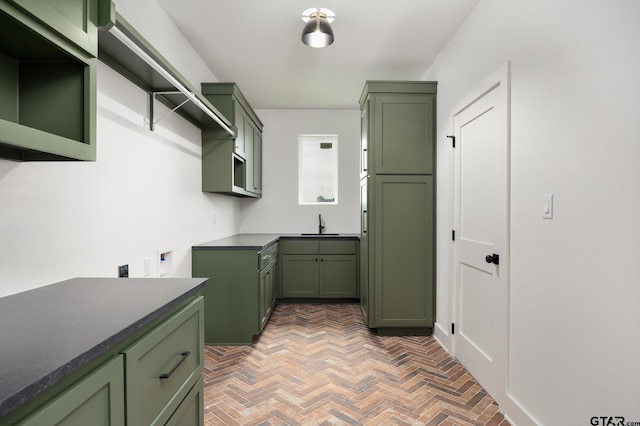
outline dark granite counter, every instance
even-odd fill
[[[222,249],[250,249],[261,250],[282,238],[312,238],[335,239],[359,239],[359,234],[304,234],[284,233],[286,234],[238,234],[228,237],[199,244],[192,247],[193,250]]]
[[[275,242],[280,238],[280,234],[238,234],[224,238],[215,240],[192,246],[192,249],[198,250],[199,249],[250,249],[261,250],[266,247]]]
[[[204,287],[207,279],[95,278],[76,278],[0,298],[0,418],[6,415],[122,341],[198,292]]]

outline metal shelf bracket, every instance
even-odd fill
[[[156,120],[153,119],[155,114],[154,110],[154,106],[156,99],[156,95],[173,94],[180,94],[180,91],[162,91],[158,92],[150,92],[150,115],[149,122],[150,130],[154,132],[156,124],[171,114],[190,101],[189,97],[168,112],[160,117]]]

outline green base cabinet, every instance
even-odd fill
[[[202,373],[204,369],[204,301],[201,295],[185,301],[183,305],[159,318],[153,327],[138,331],[99,358],[86,365],[50,390],[29,402],[15,413],[1,420],[2,424],[27,426],[146,425],[165,425],[204,426]],[[22,410],[29,413],[25,418]]]
[[[282,241],[282,298],[356,298],[358,294],[358,269],[357,240],[340,240],[318,238],[286,239]]]
[[[361,237],[360,241],[361,281],[361,305],[368,327],[377,328],[380,334],[423,334],[432,332],[435,316],[435,135],[436,82],[416,82],[368,81],[361,98]]]
[[[202,335],[204,326],[204,302],[202,296],[197,303],[192,304],[158,327],[124,351],[127,405],[136,409],[127,410],[127,425],[164,425],[179,407],[189,392],[201,378],[204,367],[204,340]]]
[[[196,248],[192,249],[192,277],[208,277],[209,281],[203,291],[205,296],[205,343],[213,345],[243,345],[252,343],[254,336],[259,335],[273,309],[277,300],[278,252],[278,243],[274,243],[262,250],[252,249],[218,249]]]

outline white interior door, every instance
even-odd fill
[[[501,368],[506,369],[506,365],[500,366],[500,341],[507,339],[507,325],[503,314],[507,310],[506,302],[508,251],[508,87],[504,70],[476,89],[453,117],[455,141],[454,168],[454,219],[456,234],[454,245],[454,313],[455,317],[454,354],[467,369],[494,398],[499,400],[499,393],[505,390],[500,386]]]

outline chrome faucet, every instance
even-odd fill
[[[321,215],[321,214],[318,215],[319,219],[319,230],[318,234],[322,234],[324,229],[325,229],[325,224],[324,226],[323,221]]]

